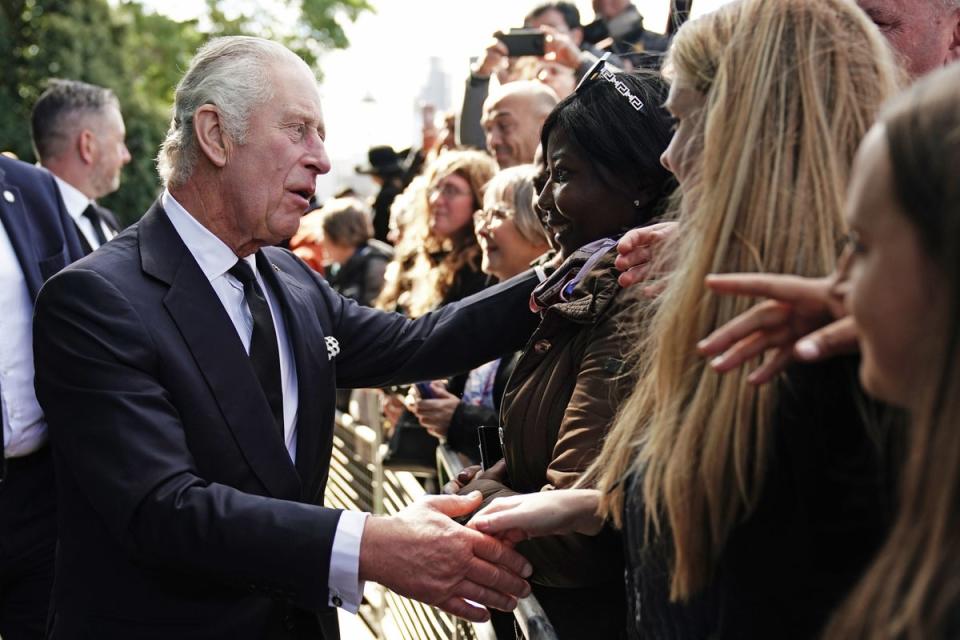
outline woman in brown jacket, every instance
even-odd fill
[[[628,337],[619,330],[632,318],[634,300],[617,283],[615,239],[627,229],[650,222],[661,210],[672,184],[659,159],[670,139],[670,118],[661,108],[665,94],[660,79],[610,72],[601,61],[574,93],[557,106],[544,123],[541,139],[547,180],[537,200],[563,264],[533,292],[531,308],[543,317],[508,383],[501,414],[505,462],[477,475],[462,491],[482,490],[487,500],[500,496],[571,487],[597,455],[620,402],[630,385],[623,362],[630,347]],[[623,633],[625,610],[621,545],[611,531],[594,538],[579,535],[557,536],[523,543],[520,549],[534,565],[533,590],[561,638],[617,638]]]

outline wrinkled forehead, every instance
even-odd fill
[[[274,64],[270,70],[270,76],[273,82],[274,94],[270,102],[273,108],[287,117],[296,116],[315,125],[323,121],[320,93],[317,81],[313,73],[302,60],[296,57],[295,61],[282,61]]]
[[[484,112],[485,117],[489,119],[506,116],[511,116],[517,118],[522,118],[528,116],[532,116],[536,108],[536,102],[533,96],[529,94],[520,92],[515,92],[491,97],[485,105]]]

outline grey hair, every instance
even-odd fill
[[[34,105],[31,115],[31,132],[35,154],[40,161],[59,156],[70,142],[76,131],[82,117],[89,114],[101,114],[109,104],[119,109],[119,102],[115,94],[109,89],[79,81],[63,79],[50,79],[45,90]]]
[[[521,236],[532,245],[549,244],[548,234],[534,209],[533,202],[535,195],[534,179],[538,171],[534,165],[526,164],[501,170],[484,186],[484,208],[500,208],[509,214]]]
[[[283,45],[265,39],[245,36],[226,36],[213,39],[199,49],[176,89],[171,123],[157,159],[158,172],[167,187],[180,186],[191,176],[197,160],[198,150],[193,126],[196,110],[207,103],[216,106],[224,132],[239,145],[244,144],[248,130],[249,118],[253,109],[271,99],[274,91],[270,70],[272,64],[299,58]]]

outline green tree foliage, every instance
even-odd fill
[[[105,0],[0,0],[0,50],[4,73],[0,74],[0,150],[10,150],[26,161],[34,161],[29,132],[29,111],[50,77],[77,79],[108,87],[118,95],[127,128],[127,143],[133,159],[124,171],[121,189],[103,201],[127,222],[135,221],[147,208],[160,190],[154,162],[168,125],[174,88],[196,49],[211,35],[252,34],[283,41],[314,65],[322,50],[348,46],[341,24],[343,20],[354,20],[361,12],[373,9],[366,0],[275,0],[258,4],[262,8],[252,15],[228,15],[221,6],[221,0],[206,0],[207,13],[198,20],[178,22],[146,10],[137,2],[112,3]]]

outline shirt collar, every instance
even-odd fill
[[[90,204],[96,204],[93,200],[89,198],[74,186],[54,174],[52,174],[59,188],[65,206],[68,213],[75,222],[79,220],[83,213]]]
[[[208,280],[212,281],[222,276],[237,263],[238,257],[222,240],[201,224],[165,189],[161,196],[161,204],[170,221]],[[255,253],[244,258],[256,273]]]

